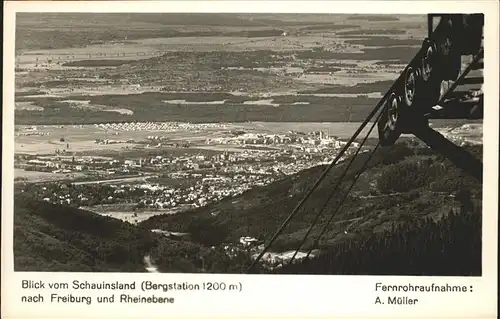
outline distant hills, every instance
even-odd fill
[[[360,15],[338,14],[285,14],[189,13],[98,13],[17,13],[16,18],[16,53],[26,50],[49,49],[79,47],[101,42],[150,38],[219,36],[248,36],[243,31],[259,32],[266,31],[276,31],[266,36],[279,35],[285,30],[322,31],[326,30],[357,29],[367,26],[371,29],[375,28],[390,29],[381,34],[391,33],[392,30],[400,30],[399,22],[404,23],[406,29],[418,28],[425,20],[425,16],[413,15]],[[265,36],[267,35],[258,33],[254,36]]]
[[[83,27],[107,25],[121,25],[133,23],[155,24],[159,25],[176,26],[180,25],[193,26],[215,26],[238,27],[260,27],[267,25],[272,26],[289,25],[294,26],[321,24],[323,25],[329,22],[342,22],[342,20],[380,22],[396,22],[405,17],[400,15],[357,15],[347,14],[343,15],[337,14],[277,14],[255,13],[142,13],[105,13],[101,12],[85,13],[79,13],[75,12],[67,13],[23,13],[17,13],[16,23],[19,27],[38,26],[68,26],[79,28]]]

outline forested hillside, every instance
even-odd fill
[[[361,219],[365,222],[372,220],[388,220],[401,221],[405,218],[411,219],[428,215],[438,218],[448,213],[451,208],[457,208],[459,204],[454,197],[455,193],[462,189],[469,192],[478,206],[481,198],[481,184],[456,168],[451,163],[427,148],[411,148],[403,144],[399,144],[393,148],[379,149],[373,157],[368,168],[358,181],[335,221],[344,224],[348,220]],[[324,169],[321,165],[285,178],[269,185],[252,189],[235,198],[227,198],[217,203],[180,214],[155,216],[141,223],[140,227],[157,228],[191,233],[194,240],[207,245],[213,245],[237,239],[241,236],[251,236],[263,239],[276,229],[300,200]],[[285,234],[298,234],[309,225],[317,211],[332,191],[332,187],[348,161],[336,166],[333,171],[313,194],[302,210],[286,229]],[[358,156],[348,173],[344,182],[327,207],[325,217],[320,224],[326,221],[329,213],[336,207],[351,182],[354,175],[360,168],[369,153],[363,153]],[[477,156],[481,157],[482,150],[481,146],[473,146],[469,149]],[[327,237],[335,237],[335,230]],[[373,231],[375,224],[366,231]]]
[[[376,151],[368,168],[361,176],[342,207],[319,241],[314,241],[342,199],[354,176],[370,152],[362,153],[355,161],[340,189],[336,192],[301,250],[320,249],[319,258],[269,270],[258,266],[257,272],[276,273],[428,275],[481,275],[481,243],[482,185],[463,173],[446,160],[429,149],[418,145],[397,144],[393,147]],[[15,197],[14,233],[15,271],[119,271],[126,272],[145,271],[143,259],[148,254],[161,272],[191,272],[242,273],[248,268],[253,253],[238,245],[241,236],[256,237],[261,243],[267,241],[322,172],[323,166],[309,169],[262,187],[252,189],[240,195],[190,211],[171,215],[159,215],[144,221],[137,226],[80,209],[33,200],[20,192]],[[297,249],[316,213],[332,193],[334,183],[349,159],[336,167],[323,184],[317,189],[271,248],[271,252],[282,252]],[[188,236],[167,237],[151,232],[152,229],[188,233]],[[482,146],[468,146],[469,151],[482,158]]]
[[[155,242],[150,232],[145,232],[129,224],[116,219],[101,216],[97,214],[67,206],[53,204],[33,200],[18,194],[15,198],[14,223],[14,270],[19,271],[76,271],[80,272],[95,271],[118,271],[129,272],[144,271],[143,258]]]
[[[276,273],[315,274],[372,275],[396,275],[480,276],[482,272],[481,263],[482,252],[481,225],[481,215],[477,212],[463,210],[456,212],[451,212],[440,221],[436,222],[429,218],[420,219],[416,222],[407,222],[395,227],[388,232],[375,234],[368,237],[350,241],[346,241],[323,253],[319,258],[285,266]]]
[[[377,150],[367,170],[360,178],[339,212],[317,245],[313,242],[341,200],[355,173],[369,154],[364,152],[356,160],[340,190],[333,197],[302,249],[319,248],[322,252],[320,259],[310,262],[306,265],[294,265],[280,270],[286,272],[392,274],[447,274],[480,275],[481,251],[481,208],[482,188],[481,184],[458,169],[450,162],[426,147],[414,145],[399,144],[391,148]],[[218,203],[181,214],[155,216],[141,223],[140,227],[147,229],[154,228],[191,233],[191,241],[205,247],[236,244],[241,236],[250,236],[266,242],[325,168],[315,167],[266,186],[250,190],[238,197],[226,199]],[[296,249],[321,206],[330,194],[335,181],[344,167],[346,161],[334,169],[333,174],[317,189],[271,248],[275,253]],[[478,157],[482,157],[482,146],[468,146],[469,151]],[[176,254],[178,250],[172,246],[163,251],[163,256]],[[450,271],[448,266],[458,262],[462,268]],[[157,257],[160,264],[170,260],[159,255]],[[249,262],[243,258],[241,262]]]

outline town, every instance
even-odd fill
[[[104,156],[84,155],[72,150],[70,141],[60,141],[61,148],[55,150],[54,154],[34,155],[20,153],[15,155],[15,169],[59,175],[61,179],[35,183],[23,183],[27,181],[18,175],[16,179],[23,191],[40,200],[83,208],[114,217],[125,216],[125,220],[136,223],[142,220],[141,212],[152,211],[156,214],[175,213],[217,202],[227,197],[234,197],[254,187],[266,185],[276,180],[314,166],[328,163],[346,142],[323,131],[314,131],[307,133],[291,131],[281,134],[258,133],[241,130],[229,130],[222,133],[222,137],[200,139],[187,142],[172,141],[168,134],[168,127],[175,129],[187,124],[177,123],[120,124],[111,126],[118,132],[123,129],[146,127],[149,135],[141,139],[124,141],[103,139],[96,139],[94,144],[109,145],[116,143],[133,143],[134,149],[127,149]],[[209,124],[188,124],[191,133],[214,127]],[[38,132],[36,126],[22,132]],[[161,132],[155,132],[152,127],[158,127]],[[96,126],[110,129],[111,125]],[[350,156],[349,151],[344,156]]]

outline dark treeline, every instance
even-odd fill
[[[206,104],[173,104],[168,107],[162,101],[168,99],[175,99],[176,95],[183,100],[186,94],[165,94],[153,92],[155,93],[132,94],[124,96],[120,95],[86,96],[72,96],[67,98],[78,100],[89,99],[91,104],[106,105],[111,109],[115,107],[131,110],[134,114],[130,115],[85,108],[74,108],[69,103],[53,98],[40,97],[36,98],[28,98],[18,97],[17,102],[30,102],[44,109],[39,111],[17,110],[15,114],[17,125],[88,124],[115,122],[146,121],[188,121],[194,123],[263,121],[280,122],[313,122],[318,120],[336,122],[344,122],[350,117],[351,121],[359,121],[366,116],[374,103],[375,99],[364,97],[337,97],[329,98],[309,96],[282,96],[274,97],[273,102],[288,106],[284,109],[271,106],[243,104],[242,97],[233,97],[226,103],[218,105]],[[296,102],[309,102],[310,104],[305,108],[301,105],[295,105]],[[195,101],[197,95],[193,94],[188,97],[190,103]],[[51,85],[65,85],[60,81],[52,81]],[[199,98],[203,101],[207,99],[206,95]],[[145,104],[148,108],[148,112],[144,112]],[[349,112],[351,105],[354,111]],[[336,105],[333,109],[331,105]]]
[[[476,212],[451,213],[438,222],[428,218],[422,219],[417,222],[407,222],[395,227],[389,232],[380,233],[354,241],[345,241],[325,252],[316,259],[302,261],[279,269],[276,273],[295,274],[326,274],[349,275],[412,275],[435,276],[481,276],[482,267],[481,258],[482,254],[481,223],[481,215]]]
[[[158,266],[159,272],[170,273],[232,273],[239,274],[244,273],[251,263],[250,257],[247,253],[240,251],[230,256],[224,251],[223,247],[209,247],[197,244],[192,242],[179,240],[173,240],[166,238],[160,238],[151,252],[151,257]]]
[[[145,232],[125,222],[86,211],[63,205],[57,205],[31,199],[22,195],[16,195],[14,202],[15,207],[14,220],[14,265],[16,271],[110,271],[139,272],[144,271],[143,258],[155,243],[155,239],[150,232]]]
[[[450,213],[438,221],[428,217],[396,224],[388,231],[358,237],[353,240],[346,240],[324,250],[317,259],[299,261],[274,270],[267,269],[258,265],[252,273],[271,274],[313,274],[336,275],[391,275],[432,276],[482,276],[482,263],[481,214],[471,206],[466,194],[462,194],[460,211]],[[245,273],[251,263],[250,256],[241,251],[230,258],[220,247],[211,248],[191,242],[162,239],[153,249],[151,254],[162,272]]]

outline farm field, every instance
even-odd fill
[[[158,148],[137,143],[153,135],[163,136],[169,139],[170,143],[179,143],[185,141],[191,143],[190,148],[181,148],[176,152],[183,153],[188,152],[192,149],[200,149],[220,151],[241,151],[245,148],[237,147],[204,145],[207,139],[220,137],[236,130],[243,130],[249,133],[262,134],[277,134],[292,131],[306,133],[317,131],[323,131],[329,135],[344,139],[348,139],[359,126],[359,122],[249,122],[245,123],[227,123],[213,127],[198,127],[194,125],[188,129],[180,129],[169,131],[148,130],[142,131],[129,131],[117,129],[96,129],[96,125],[60,126],[38,126],[36,131],[41,135],[21,135],[15,137],[15,154],[52,154],[57,150],[65,150],[73,154],[98,156],[109,155],[117,156],[122,152],[156,152]],[[464,121],[454,120],[433,120],[433,126],[443,133],[453,132],[456,136],[461,136],[472,141],[482,141],[482,122],[478,121],[464,126]],[[95,140],[104,140],[108,139],[120,141],[114,144],[97,144]],[[378,138],[376,130],[372,130],[370,138]],[[367,134],[370,124],[361,132],[361,136]],[[17,126],[18,131],[22,131],[27,127]],[[170,147],[159,148],[164,151]],[[64,137],[64,142],[59,141]],[[177,148],[171,148],[174,152]]]
[[[208,149],[219,149],[221,152],[230,148],[226,146],[220,148],[205,145],[206,139],[220,137],[234,130],[244,130],[250,133],[275,133],[291,131],[304,132],[306,133],[323,129],[340,138],[348,138],[360,124],[355,122],[349,123],[288,123],[256,122],[254,123],[227,123],[223,127],[211,128],[200,128],[196,131],[189,129],[170,131],[157,131],[153,130],[133,131],[106,129],[98,129],[93,125],[69,126],[36,126],[38,135],[17,135],[15,141],[15,154],[52,154],[57,150],[65,150],[70,153],[90,155],[114,154],[118,152],[139,150],[146,151],[146,144],[137,144],[149,136],[160,135],[168,138],[170,142],[189,141],[193,144],[191,148],[202,147]],[[111,139],[120,142],[113,144],[97,144],[95,140],[104,140]],[[18,131],[23,131],[25,126],[18,126]],[[156,149],[150,147],[151,152]]]
[[[83,174],[75,173],[65,174],[67,173],[54,173],[34,171],[28,171],[21,169],[16,168],[14,171],[15,179],[33,182],[44,182],[55,181],[65,179],[76,178],[84,176]]]
[[[421,16],[399,16],[395,18],[354,16],[344,20],[342,16],[322,15],[219,15],[217,19],[201,16],[197,20],[189,16],[160,15],[146,18],[143,14],[130,14],[120,20],[113,13],[104,19],[98,15],[90,18],[77,14],[39,16],[27,13],[18,15],[16,51],[16,124],[85,124],[109,122],[147,121],[226,122],[315,122],[319,121],[336,122],[360,121],[388,88],[403,66],[419,48],[426,27]],[[401,31],[401,23],[406,25],[405,31]]]

